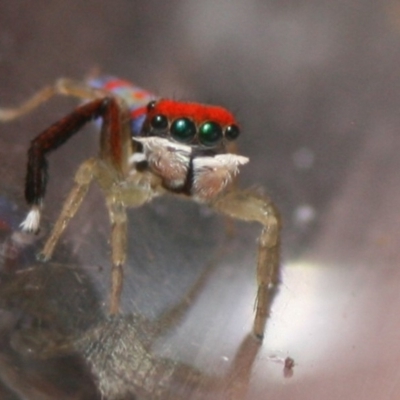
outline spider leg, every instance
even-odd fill
[[[26,101],[20,105],[14,108],[0,108],[0,121],[5,122],[16,119],[30,112],[56,95],[61,95],[74,97],[86,100],[92,100],[97,98],[104,97],[105,93],[100,90],[94,89],[89,86],[79,82],[64,78],[59,79],[52,85],[47,86],[38,91],[34,94]]]
[[[42,251],[39,255],[39,258],[43,261],[49,260],[60,237],[70,221],[78,210],[81,204],[83,199],[87,193],[89,186],[93,179],[95,173],[97,160],[92,157],[81,164],[74,178],[75,184],[64,203],[61,213],[56,222],[49,237],[46,242]]]
[[[115,115],[115,110],[120,108],[116,100],[109,97],[94,100],[79,107],[68,115],[52,125],[32,140],[28,153],[28,162],[25,189],[25,195],[27,202],[31,207],[31,211],[21,226],[23,230],[36,232],[39,228],[40,216],[40,209],[45,194],[47,182],[47,171],[48,169],[46,155],[50,152],[57,149],[76,133],[88,122],[98,117],[104,117],[104,129],[105,131],[115,118],[119,118],[119,114]],[[120,128],[119,124],[114,124],[115,128],[113,132],[113,136],[109,135],[111,139],[120,134],[115,130]],[[120,150],[115,147],[114,151],[118,153],[118,162],[120,162]],[[120,144],[117,138],[112,144],[116,146]]]
[[[126,259],[127,219],[125,207],[125,203],[121,197],[126,191],[131,198],[129,204],[138,205],[151,198],[152,192],[148,193],[144,189],[144,194],[135,196],[126,185],[118,185],[126,179],[126,174],[129,170],[129,158],[131,149],[129,120],[126,116],[127,110],[123,103],[112,97],[104,97],[90,102],[79,107],[73,112],[46,130],[33,140],[29,153],[27,185],[27,201],[37,207],[43,198],[46,185],[47,166],[45,157],[46,153],[55,149],[65,142],[82,127],[85,123],[94,118],[101,117],[103,121],[101,131],[100,145],[101,145],[100,155],[99,159],[89,159],[81,165],[75,176],[75,184],[65,202],[61,213],[41,254],[41,259],[46,260],[50,258],[57,242],[70,220],[75,215],[92,181],[94,177],[105,192],[112,227],[111,236],[112,265],[111,282],[110,314],[118,313],[123,280],[123,265]]]
[[[127,222],[126,207],[122,202],[115,199],[109,198],[107,202],[111,224],[111,240],[112,264],[111,281],[110,304],[110,308],[109,310],[111,315],[116,315],[119,311],[120,299],[122,291],[123,281],[123,265],[126,259],[127,229]]]
[[[210,205],[217,210],[234,218],[246,221],[256,221],[262,224],[263,226],[258,242],[257,280],[258,286],[256,302],[256,312],[253,329],[253,333],[257,338],[262,339],[264,335],[266,321],[269,314],[272,299],[280,279],[280,236],[281,224],[278,211],[270,199],[248,191],[232,191],[225,194]]]

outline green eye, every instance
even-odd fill
[[[196,127],[192,120],[185,118],[180,118],[175,120],[172,124],[170,130],[171,136],[178,141],[183,142],[190,142],[196,134]]]
[[[219,124],[210,121],[202,124],[199,131],[199,139],[201,143],[207,146],[213,146],[217,144],[221,141],[222,137],[222,130]]]
[[[150,124],[153,129],[158,130],[166,130],[168,126],[168,121],[167,117],[161,114],[157,115],[156,115],[151,119]]]
[[[229,140],[234,140],[240,135],[240,131],[238,126],[233,124],[234,125],[230,125],[225,128],[225,137]]]

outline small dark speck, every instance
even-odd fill
[[[286,357],[284,361],[284,370],[283,368],[284,376],[285,378],[289,378],[293,376],[293,369],[295,365],[295,363],[294,359],[290,357]]]

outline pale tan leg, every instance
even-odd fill
[[[280,234],[281,226],[279,214],[277,210],[269,198],[260,196],[249,191],[243,191],[241,192],[230,192],[215,201],[212,205],[212,207],[223,213],[235,218],[247,221],[256,221],[262,224],[263,228],[259,239],[257,269],[257,279],[258,287],[256,303],[256,312],[253,329],[254,335],[260,339],[263,338],[266,322],[268,317],[275,288],[279,282],[280,266]]]
[[[118,200],[112,199],[107,202],[111,223],[111,241],[112,263],[111,281],[110,304],[110,308],[109,310],[111,315],[117,314],[119,312],[120,304],[120,300],[123,284],[123,265],[126,259],[127,235],[127,218],[126,209],[123,203]]]
[[[81,203],[86,194],[95,172],[96,163],[96,159],[90,159],[81,164],[74,178],[75,184],[64,203],[63,208],[51,233],[45,244],[43,249],[39,256],[41,260],[46,261],[51,258],[54,249],[61,235],[70,221],[78,210]]]
[[[82,99],[89,100],[104,96],[104,92],[91,88],[86,84],[63,78],[56,81],[53,85],[47,86],[35,93],[35,94],[22,104],[14,108],[0,108],[0,121],[7,122],[15,119],[30,112],[51,98],[56,95],[61,95],[74,97]]]

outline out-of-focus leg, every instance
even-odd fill
[[[56,95],[61,95],[74,97],[87,100],[92,100],[96,98],[103,97],[105,94],[99,90],[94,89],[83,83],[64,78],[60,78],[53,84],[45,87],[33,94],[28,100],[16,107],[10,108],[0,108],[0,121],[6,122],[16,119],[30,112]]]

